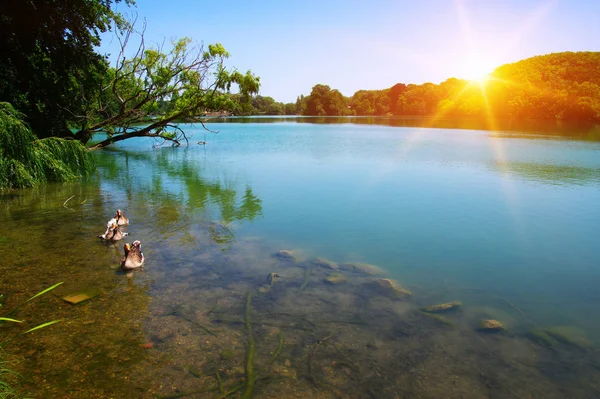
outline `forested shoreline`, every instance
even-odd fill
[[[563,52],[532,57],[515,63],[501,66],[494,70],[484,82],[475,82],[454,78],[450,78],[439,84],[425,83],[421,85],[398,83],[384,90],[359,90],[348,98],[337,90],[323,84],[316,84],[309,95],[298,97],[296,102],[285,104],[276,102],[273,98],[258,96],[251,101],[252,109],[238,107],[238,114],[330,116],[386,116],[459,117],[562,120],[581,121],[600,121],[600,52]]]

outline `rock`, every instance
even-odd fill
[[[95,292],[91,291],[92,292],[82,292],[70,294],[63,297],[61,299],[71,304],[77,304],[93,298],[99,294],[99,292]]]
[[[497,332],[504,331],[505,329],[504,325],[500,322],[496,320],[489,319],[487,320],[483,320],[480,322],[479,329],[480,331],[491,332]]]
[[[344,263],[339,265],[339,269],[352,272],[364,274],[369,275],[384,275],[387,273],[383,269],[377,266],[371,264],[363,263]]]
[[[264,284],[258,287],[258,292],[263,294],[269,292],[271,289],[271,285]]]
[[[430,306],[419,309],[423,312],[430,313],[439,313],[448,311],[456,309],[460,307],[462,302],[458,301],[452,301],[454,302],[449,302]]]
[[[326,283],[334,285],[340,284],[346,282],[347,280],[344,276],[340,275],[328,275],[324,280]]]
[[[338,264],[335,262],[324,258],[318,257],[319,258],[312,259],[310,262],[312,265],[318,267],[330,270],[338,270],[339,268]]]
[[[526,333],[526,337],[533,341],[535,343],[542,346],[548,347],[552,347],[558,343],[542,329],[536,328],[531,330]]]
[[[281,260],[292,262],[296,262],[297,258],[296,257],[291,250],[281,250],[277,252],[273,255],[273,256]]]
[[[281,278],[281,277],[278,273],[272,272],[267,276],[267,280],[270,286],[271,286]]]
[[[412,294],[411,292],[401,287],[395,280],[389,279],[378,279],[373,282],[373,284],[376,290],[382,295],[393,298],[405,299],[411,296]]]
[[[584,331],[574,326],[558,326],[554,327],[546,328],[543,331],[553,338],[559,342],[567,345],[571,345],[577,347],[581,349],[588,349],[591,345],[591,344]]]

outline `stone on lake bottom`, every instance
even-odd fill
[[[394,280],[390,279],[378,279],[374,281],[374,285],[380,294],[393,298],[405,299],[409,297],[413,294],[410,291],[403,288]]]
[[[457,309],[461,306],[461,302],[459,301],[452,301],[454,302],[449,302],[430,306],[419,309],[423,312],[430,313],[438,313],[445,312],[451,310]]]
[[[90,299],[98,295],[97,293],[89,293],[83,292],[81,293],[76,293],[72,294],[62,297],[63,300],[71,304],[77,304]]]
[[[487,320],[483,320],[480,322],[479,329],[480,331],[493,332],[497,332],[504,331],[505,329],[504,325],[500,322],[496,320],[489,319]]]
[[[560,343],[577,347],[584,350],[589,348],[591,344],[587,336],[584,331],[577,327],[573,326],[556,326],[552,327],[544,328],[543,331]]]
[[[280,250],[274,254],[275,257],[280,259],[283,260],[294,262],[296,261],[296,257],[291,250]]]
[[[311,260],[310,263],[315,266],[330,270],[338,270],[339,268],[338,264],[335,262],[325,258],[318,257],[316,258]]]
[[[339,265],[339,269],[352,272],[364,274],[369,275],[384,275],[387,273],[383,269],[378,266],[366,263],[344,263]]]

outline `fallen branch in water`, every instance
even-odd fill
[[[68,209],[70,209],[70,208],[66,206],[67,202],[68,202],[73,198],[74,198],[75,195],[73,195],[67,199],[63,204],[63,208],[64,207]]]
[[[313,372],[312,363],[313,357],[315,357],[317,352],[317,351],[322,344],[326,342],[333,337],[334,332],[342,327],[338,326],[337,328],[332,331],[329,335],[322,339],[318,340],[308,358],[308,370],[310,379],[313,384],[318,385],[318,383],[314,376]]]

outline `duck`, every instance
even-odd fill
[[[103,240],[110,241],[114,242],[122,239],[130,233],[125,233],[120,230],[117,223],[112,220],[107,224],[107,228],[104,234],[98,235],[97,237]]]
[[[113,219],[116,219],[117,223],[119,226],[124,225],[128,225],[129,223],[129,219],[124,215],[120,209],[118,209]]]
[[[121,267],[124,271],[128,271],[142,267],[144,262],[144,256],[141,250],[141,243],[138,239],[131,244],[128,243],[124,245],[124,249],[125,255],[121,261]]]

